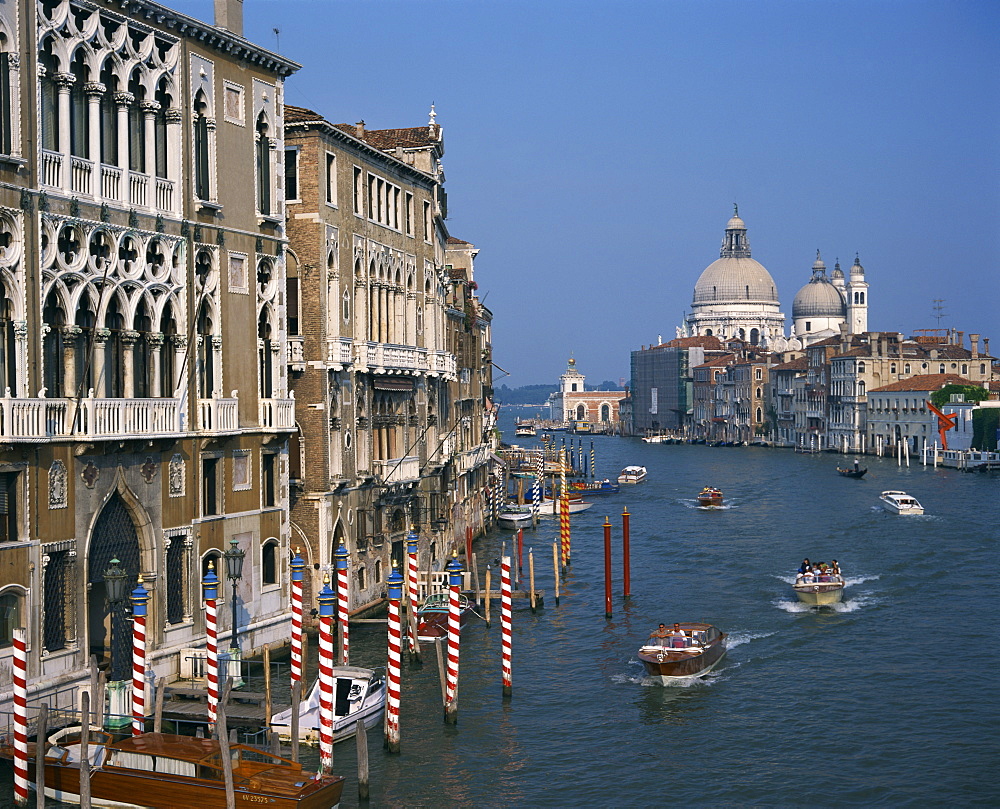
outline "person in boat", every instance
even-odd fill
[[[856,457],[854,460],[854,470],[855,472],[859,471],[860,466],[859,465],[859,459]]]
[[[665,624],[660,623],[657,629],[652,632],[649,637],[650,641],[658,642],[662,646],[666,645],[665,641],[669,636],[670,634],[667,630]]]
[[[837,560],[832,560],[830,571],[831,571],[832,575],[839,577],[843,576],[842,575]]]
[[[807,570],[811,569],[810,560],[805,557],[798,571],[800,574],[804,574]]]
[[[687,645],[687,637],[681,628],[679,623],[675,623],[670,633],[670,645],[676,647],[683,647]]]

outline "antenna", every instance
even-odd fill
[[[938,328],[940,328],[940,322],[946,315],[943,305],[945,301],[944,299],[933,299],[934,304],[933,309],[935,313],[933,316],[937,321]]]

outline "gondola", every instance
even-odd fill
[[[863,477],[869,469],[865,468],[846,469],[837,467],[837,472],[842,476],[850,478],[859,479]]]

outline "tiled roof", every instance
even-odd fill
[[[467,245],[471,243],[456,237],[449,236],[447,239],[447,244],[456,244]]]
[[[809,366],[808,361],[805,357],[800,357],[784,363],[772,366],[771,365],[770,372],[772,373],[780,371],[792,371],[807,370]]]
[[[724,366],[733,362],[736,358],[734,354],[727,354],[708,360],[704,363],[695,367],[700,368]]]
[[[376,148],[384,150],[390,150],[398,147],[409,148],[418,148],[436,145],[439,141],[436,136],[432,136],[428,126],[397,129],[369,130],[367,128],[360,132],[358,126],[344,123],[333,125],[337,128],[362,140]]]
[[[284,115],[285,123],[297,123],[309,121],[324,121],[323,116],[309,109],[286,104],[284,108]]]
[[[898,380],[889,384],[869,391],[869,393],[876,392],[911,391],[936,391],[949,384],[973,386],[979,386],[973,382],[956,374],[929,374],[913,376],[907,379]]]
[[[662,346],[682,348],[697,347],[701,347],[710,350],[723,350],[723,345],[718,337],[706,335],[697,335],[695,336],[676,338],[662,344]]]

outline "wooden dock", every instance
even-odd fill
[[[189,685],[173,684],[165,687],[162,715],[166,720],[203,724],[208,723],[207,702],[207,693],[205,689]],[[263,727],[268,719],[264,716],[266,696],[263,692],[232,690],[226,708],[227,719],[231,725],[241,725]],[[272,715],[288,709],[290,705],[272,704]]]

